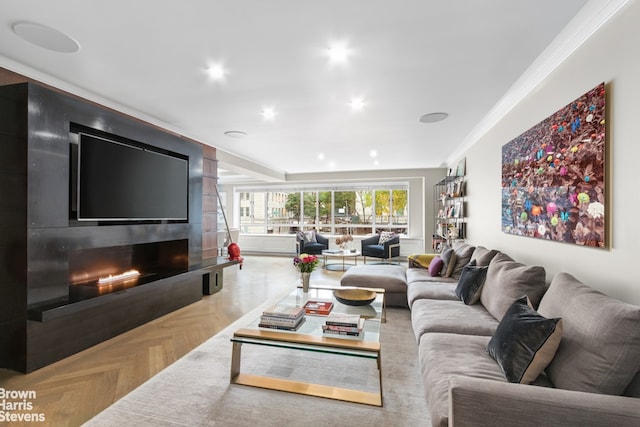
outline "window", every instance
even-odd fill
[[[391,230],[404,235],[408,232],[408,184],[391,183],[361,188],[349,188],[329,189],[315,188],[289,189],[272,187],[267,192],[263,189],[239,189],[239,222],[243,233],[254,234],[290,234],[299,231],[314,229],[326,234],[344,234],[365,235],[382,230]]]

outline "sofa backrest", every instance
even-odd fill
[[[636,397],[640,398],[640,371],[638,371],[632,381],[626,389],[624,395],[630,397]]]
[[[504,314],[514,301],[526,295],[532,303],[533,307],[537,307],[546,289],[546,274],[544,268],[539,266],[528,266],[515,261],[507,255],[500,252],[491,259],[480,298],[480,302],[490,314],[498,320],[501,320]]]
[[[473,252],[471,257],[471,261],[476,261],[476,266],[488,266],[490,262],[500,251],[494,249],[490,250],[482,246],[477,246]]]
[[[548,290],[542,299],[538,311],[541,315],[550,318],[563,318],[563,336],[555,356],[547,368],[546,373],[557,388],[604,394],[622,395],[640,369],[640,306],[634,306],[609,297],[585,285],[568,273],[559,273],[553,279]]]
[[[455,264],[450,275],[453,279],[459,279],[463,269],[470,261],[473,254],[475,250],[475,247],[463,241],[459,241],[454,243],[452,248],[455,254],[454,260]]]

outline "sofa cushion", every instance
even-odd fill
[[[421,373],[432,426],[448,426],[449,392],[449,378],[455,375],[493,380],[504,383],[506,380],[503,373],[493,359],[484,351],[491,337],[433,333],[424,336],[420,342],[418,351]],[[517,424],[517,420],[513,420],[513,425]],[[501,420],[506,424],[506,420]]]
[[[567,273],[559,273],[553,279],[537,311],[545,317],[562,317],[563,321],[564,335],[555,357],[547,369],[547,374],[556,387],[564,389],[616,395],[622,394],[640,368],[640,307],[621,302],[594,290]]]
[[[560,318],[548,319],[540,315],[527,304],[527,297],[522,297],[514,302],[504,315],[488,345],[487,350],[490,356],[494,358],[503,371],[507,380],[511,382],[527,384],[532,384],[544,370],[554,357],[562,336],[562,322]]]
[[[413,302],[411,316],[413,330],[418,343],[422,337],[434,332],[471,335],[492,336],[499,324],[481,305],[473,305],[467,306],[459,301],[427,299],[420,299]]]
[[[443,276],[436,276],[434,277],[429,274],[428,270],[424,269],[410,268],[406,270],[406,278],[407,284],[419,282],[440,283],[453,283],[454,285],[458,282],[455,279],[442,277]]]
[[[481,292],[480,300],[482,304],[496,319],[500,320],[514,301],[524,295],[528,296],[534,308],[538,306],[540,300],[546,289],[544,268],[539,266],[528,266],[516,262],[503,252],[494,256],[489,265],[485,282]]]
[[[444,264],[443,260],[438,256],[436,256],[430,263],[428,269],[429,275],[433,277],[439,276]]]
[[[450,276],[456,279],[460,277],[463,267],[469,263],[473,254],[475,247],[468,244],[464,242],[457,242],[453,244],[453,248],[455,255],[455,264]]]
[[[499,251],[495,250],[490,250],[482,246],[477,246],[472,254],[471,261],[476,261],[476,266],[488,266],[493,257],[498,254]]]
[[[410,268],[406,270],[407,286],[407,299],[409,307],[413,306],[413,302],[418,299],[440,299],[458,301],[460,300],[455,294],[456,282],[454,279],[442,277],[434,277],[430,276],[427,270],[423,269]]]
[[[452,248],[447,248],[442,251],[441,257],[444,263],[443,268],[441,274],[444,277],[450,277],[455,267],[455,254]]]
[[[469,305],[477,303],[480,297],[482,287],[485,281],[488,266],[475,266],[476,261],[472,260],[468,265],[464,267],[456,288],[455,293],[465,304]]]
[[[455,293],[456,283],[454,282],[414,282],[407,285],[407,297],[408,305],[411,309],[415,301],[422,299],[446,300],[459,302],[459,299]]]
[[[377,265],[370,264],[368,265],[360,265],[349,268],[343,275],[340,282],[342,286],[346,286],[384,288],[386,292],[406,294],[407,287],[405,270],[403,266],[383,264]]]

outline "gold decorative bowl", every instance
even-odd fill
[[[367,305],[374,301],[376,297],[376,293],[375,292],[363,289],[342,289],[334,291],[334,297],[340,302],[346,305],[355,306],[360,306]]]

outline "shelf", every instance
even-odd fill
[[[432,245],[435,250],[439,251],[442,244],[447,244],[451,245],[454,241],[465,240],[465,222],[466,203],[465,190],[466,176],[460,175],[444,177],[434,185],[434,218],[435,230]]]

